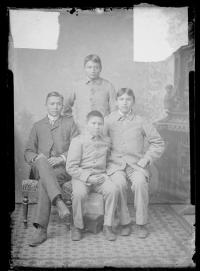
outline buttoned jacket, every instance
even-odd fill
[[[74,84],[74,88],[70,94],[66,98],[66,103],[63,111],[63,115],[73,115],[74,119],[81,131],[85,128],[86,117],[89,112],[93,110],[97,110],[101,112],[105,116],[109,114],[116,109],[116,95],[115,90],[112,84],[107,80],[100,78],[94,80],[90,80],[86,79],[80,81]],[[73,111],[72,109],[73,106]]]
[[[118,170],[124,170],[127,164],[137,169],[142,171],[149,178],[149,173],[148,169],[144,169],[136,164],[143,159],[147,163],[151,164],[153,161],[161,156],[164,150],[164,142],[160,135],[156,129],[151,123],[141,116],[137,115],[132,112],[126,119],[119,112],[119,111],[115,111],[105,118],[105,134],[111,138],[111,153],[107,168],[108,175],[112,174]],[[146,143],[149,146],[145,149]]]
[[[66,169],[72,178],[79,179],[84,182],[87,182],[88,176],[96,174],[105,174],[106,172],[107,159],[109,154],[110,148],[110,139],[102,135],[96,138],[89,134],[90,133],[85,132],[85,133],[80,135],[72,140],[69,150],[66,165]]]

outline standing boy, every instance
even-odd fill
[[[93,110],[97,110],[101,112],[105,116],[109,114],[115,110],[116,98],[115,90],[113,86],[109,81],[104,79],[100,77],[100,75],[102,68],[101,60],[99,56],[91,54],[86,57],[84,61],[84,68],[86,76],[84,80],[78,82],[74,87],[74,90],[70,94],[66,101],[66,104],[63,113],[65,115],[72,114],[72,106],[73,108],[73,113],[74,119],[78,126],[81,131],[84,129],[86,122],[86,117],[89,112]]]
[[[112,228],[116,206],[118,199],[118,190],[106,174],[106,166],[108,153],[110,149],[110,141],[108,137],[103,136],[102,131],[104,122],[103,115],[97,111],[91,111],[87,116],[87,130],[82,134],[72,140],[69,150],[67,160],[66,169],[72,177],[72,188],[73,192],[72,201],[73,214],[74,226],[72,230],[72,241],[80,241],[82,234],[82,229],[84,228],[83,217],[83,205],[87,196],[90,191],[94,191],[103,194],[105,204],[104,227],[104,233],[107,240],[114,241],[116,238],[115,234],[112,232]]]
[[[72,117],[64,117],[60,116],[63,105],[63,96],[57,92],[52,92],[47,95],[46,102],[47,116],[33,125],[25,150],[25,160],[32,167],[35,172],[35,176],[39,181],[39,195],[35,218],[33,224],[35,228],[35,233],[30,243],[30,246],[36,246],[47,240],[47,230],[51,208],[51,204],[56,206],[61,218],[64,218],[69,215],[69,211],[62,199],[60,186],[65,182],[70,180],[71,178],[66,171],[65,165],[69,146],[71,139],[78,134],[77,129]]]
[[[148,189],[149,183],[149,172],[148,167],[155,159],[159,158],[164,150],[164,142],[157,131],[151,123],[140,116],[134,113],[135,96],[131,88],[121,88],[117,93],[117,101],[118,111],[111,113],[105,120],[105,133],[111,137],[112,146],[111,150],[111,154],[108,165],[107,172],[111,178],[113,183],[117,185],[120,191],[119,216],[121,227],[121,236],[129,235],[131,232],[129,211],[127,205],[127,179],[132,183],[131,189],[134,194],[134,203],[136,210],[137,237],[144,238],[149,234],[146,227],[148,215],[149,193]],[[145,153],[144,149],[145,138],[150,145]]]

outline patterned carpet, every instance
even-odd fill
[[[138,239],[135,234],[135,227],[134,218],[135,212],[132,206],[130,208],[131,215],[133,219],[132,230],[132,234],[127,237],[118,236],[117,240],[113,242],[106,241],[102,232],[95,234],[86,232],[83,239],[78,242],[71,242],[70,233],[59,218],[55,209],[52,210],[50,222],[48,229],[48,240],[39,246],[34,248],[27,245],[32,235],[31,217],[33,216],[33,209],[34,205],[30,205],[29,220],[29,225],[28,229],[24,229],[22,219],[22,211],[21,204],[16,204],[16,208],[12,215],[11,258],[11,267],[102,267],[106,266],[119,267],[194,267],[192,259],[194,248],[191,241],[192,237],[192,227],[168,205],[150,205],[149,212],[149,222],[148,226],[150,233],[149,237],[145,239]]]

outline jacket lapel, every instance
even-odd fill
[[[48,116],[46,116],[43,121],[44,121],[44,124],[50,129],[51,129],[51,125],[49,121]]]
[[[51,125],[49,121],[48,116],[47,115],[44,119],[44,122],[47,127],[51,130],[53,130],[59,127],[61,123],[62,117],[61,116],[57,119],[53,125],[54,126]]]
[[[53,130],[59,127],[61,123],[62,117],[60,116],[55,122],[53,126],[50,125],[51,129],[52,130]]]

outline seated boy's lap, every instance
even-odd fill
[[[60,165],[52,167],[53,171],[51,172],[54,172],[55,176],[56,177],[59,184],[60,185],[62,186],[64,183],[71,180],[71,176],[67,173],[64,165]],[[37,169],[37,165],[33,165],[31,169],[32,173],[32,177],[34,177],[34,179],[39,180],[40,177],[38,167]]]
[[[107,175],[104,182],[100,184],[96,184],[88,185],[81,181],[82,180],[77,179],[73,179],[72,182],[72,186],[73,194],[77,196],[78,195],[83,196],[87,196],[88,193],[94,192],[104,194],[108,193],[114,190],[115,189],[115,185],[112,182],[108,176]]]

